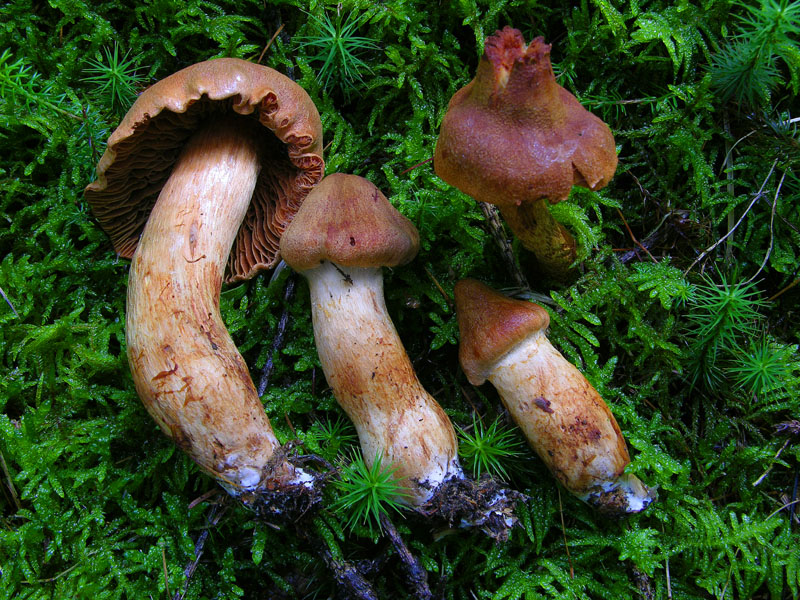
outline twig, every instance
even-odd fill
[[[293,297],[296,281],[296,276],[293,272],[289,274],[286,282],[284,292],[284,304],[282,312],[278,322],[270,353],[262,370],[257,390],[259,396],[263,395],[268,386],[270,374],[273,368],[273,356],[283,347],[286,327],[288,322],[290,304]]]
[[[7,486],[10,492],[15,505],[18,511],[22,508],[15,490],[12,479],[2,452],[0,452],[0,464],[6,478]]]
[[[752,484],[754,487],[759,485],[772,469],[774,465],[774,461],[778,459],[780,455],[783,451],[788,445],[792,439],[787,439],[783,446],[780,448],[773,459],[773,462],[759,478]]]
[[[785,178],[786,172],[784,171],[776,190],[772,206],[769,231],[770,231],[770,236],[768,249],[762,262],[759,268],[756,272],[746,283],[751,283],[761,272],[764,268],[772,252],[774,241],[774,221],[776,210],[777,201]]]
[[[409,172],[434,160],[434,157],[431,157],[414,165],[402,171],[399,175],[403,175]]]
[[[428,268],[423,266],[424,270],[428,276],[433,282],[435,286],[438,290],[449,306],[452,307],[453,303],[452,300],[441,285],[434,275],[430,271]]]
[[[165,550],[164,546],[161,547],[162,559],[162,564],[164,576],[166,592],[166,596],[168,600],[171,596],[169,585],[169,579],[166,558]]]
[[[378,600],[378,597],[372,586],[356,566],[348,562],[335,558],[330,549],[320,534],[309,531],[304,527],[297,528],[298,534],[305,538],[331,571],[338,584],[342,587],[346,598],[352,598],[356,600]]]
[[[9,306],[14,314],[17,318],[18,319],[20,318],[14,306],[3,290],[1,286],[0,288],[0,294]]]
[[[669,562],[669,555],[670,554],[666,553],[665,558],[665,574],[667,593],[667,599],[672,600],[671,582]],[[665,532],[663,523],[661,527],[662,531],[662,536]]]
[[[619,208],[616,208],[617,211],[627,231],[634,243],[636,245],[643,249],[648,256],[652,259],[654,263],[659,263],[652,255],[645,245],[639,242],[637,238],[634,235],[625,218],[623,214]]]
[[[793,529],[797,505],[798,489],[798,481],[799,469],[797,464],[795,470],[795,475],[794,479],[792,496],[790,514],[790,533]]]
[[[267,51],[276,38],[281,32],[284,28],[285,24],[282,23],[272,36],[262,51],[257,61],[256,62],[260,64],[262,60]]]
[[[570,568],[570,578],[574,580],[574,569],[569,549],[567,542],[564,517],[563,514],[563,508],[561,495],[560,488],[557,487],[558,496],[559,500],[559,507],[560,517],[562,529],[563,540],[568,561]]]
[[[791,283],[786,286],[767,300],[769,302],[773,301],[787,291],[796,286],[800,281],[800,277]]]
[[[795,508],[794,507],[800,500],[800,499],[795,499],[791,501],[786,503],[785,503],[768,515],[764,520],[765,521],[769,520],[770,518],[774,516],[779,512],[789,507]]]
[[[684,276],[688,274],[691,269],[713,250],[727,239],[738,227],[747,215],[757,200],[758,201],[763,195],[763,191],[776,166],[778,161],[776,159],[773,163],[759,190],[755,195],[753,199],[743,214],[739,219],[731,230],[701,253],[699,257],[684,271]]]
[[[633,578],[641,599],[644,600],[654,600],[654,593],[652,588],[652,584],[649,577],[634,564],[632,567],[632,572]]]
[[[199,504],[220,493],[220,490],[217,488],[213,488],[191,502],[188,506],[188,510],[190,510]]]
[[[484,215],[487,228],[501,251],[501,255],[508,270],[518,287],[528,291],[532,290],[530,285],[517,264],[511,245],[505,233],[499,212],[496,206],[485,202],[477,202]]]
[[[218,505],[211,506],[206,519],[207,526],[201,532],[195,544],[194,555],[194,559],[188,563],[184,570],[184,575],[186,579],[182,593],[177,591],[171,600],[183,600],[188,590],[191,579],[195,572],[200,559],[203,553],[203,549],[209,534],[210,528],[218,523],[224,512],[217,516]]]
[[[431,600],[433,597],[427,582],[427,572],[417,558],[408,549],[394,525],[388,517],[383,512],[380,516],[381,525],[398,554],[403,565],[416,598],[420,600]]]
[[[671,579],[670,574],[669,559],[668,555],[665,559],[665,574],[667,590],[667,596],[668,600],[672,600]]]

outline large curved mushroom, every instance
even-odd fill
[[[278,238],[311,188],[322,178],[324,168],[319,114],[308,96],[298,85],[272,69],[238,59],[215,59],[188,67],[155,84],[141,94],[110,139],[97,171],[99,177],[85,189],[85,196],[120,256],[132,258],[127,301],[126,334],[128,358],[139,397],[164,432],[231,493],[249,500],[270,491],[303,485],[310,477],[292,465],[281,451],[245,364],[226,329],[219,312],[219,295],[227,262],[229,282],[243,279],[278,262]]]
[[[556,82],[550,61],[550,47],[540,36],[527,45],[520,31],[506,27],[486,40],[485,51],[473,80],[452,97],[442,123],[434,157],[435,172],[445,181],[481,202],[495,204],[523,245],[535,254],[543,270],[557,277],[563,277],[576,257],[575,239],[550,214],[545,200],[555,203],[565,200],[574,184],[596,190],[605,186],[613,176],[617,163],[614,139],[607,125],[583,108],[574,96]]]
[[[496,388],[503,402],[533,448],[554,475],[570,492],[608,514],[620,515],[638,512],[649,506],[656,494],[633,475],[624,472],[630,460],[625,440],[610,409],[584,376],[553,347],[545,334],[550,321],[547,311],[537,304],[505,297],[478,281],[467,279],[457,282],[454,292],[460,333],[459,360],[468,379],[473,385],[481,385],[488,379]]]

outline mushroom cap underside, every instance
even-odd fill
[[[309,194],[282,238],[280,244],[281,255],[294,270],[302,271],[314,268],[327,260],[346,267],[390,267],[407,263],[418,253],[419,235],[413,224],[396,210],[375,185],[360,176],[344,174],[333,174],[326,177]]]
[[[97,169],[97,179],[86,187],[85,196],[100,224],[109,235],[117,253],[126,258],[132,257],[149,214],[185,143],[194,132],[210,119],[227,114],[239,116],[267,129],[261,139],[262,167],[249,209],[240,228],[228,261],[227,280],[234,281],[248,278],[260,269],[273,267],[279,261],[278,248],[280,236],[310,190],[321,180],[324,173],[321,121],[316,107],[303,89],[287,77],[268,67],[233,58],[219,58],[192,65],[156,83],[142,93],[111,136]]]
[[[460,333],[459,360],[468,380],[474,385],[480,385],[485,382],[493,366],[505,355],[529,336],[546,331],[550,321],[549,315],[545,309],[538,305],[530,302],[509,298],[497,292],[488,286],[474,279],[465,279],[456,283],[454,290],[457,318]]]
[[[566,199],[573,185],[580,185],[595,190],[606,186],[616,170],[617,158],[613,134],[603,121],[585,109],[571,93],[556,83],[550,62],[550,47],[539,37],[526,46],[519,31],[507,27],[486,40],[486,49],[475,78],[452,97],[442,124],[434,155],[435,171],[443,180],[478,200],[501,205],[516,205],[541,198],[556,202]]]

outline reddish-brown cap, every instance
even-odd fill
[[[262,268],[270,268],[277,263],[280,236],[309,191],[323,177],[322,128],[318,111],[305,91],[290,79],[270,68],[236,58],[219,58],[192,65],[156,83],[141,94],[108,141],[107,148],[98,165],[96,181],[87,186],[85,195],[101,225],[110,236],[116,251],[125,258],[132,257],[151,209],[183,146],[194,130],[216,115],[229,113],[252,119],[253,127],[264,126],[264,161],[252,200],[229,257],[227,279],[231,281],[246,279]]]
[[[316,267],[323,261],[328,260],[343,266],[362,267],[394,266],[407,263],[418,253],[419,235],[413,224],[396,210],[375,185],[358,175],[333,174],[326,177],[308,196],[281,239],[280,252],[285,261],[296,270],[302,271]]]
[[[506,27],[486,40],[485,51],[473,80],[453,96],[442,124],[434,155],[435,172],[445,181],[479,201],[508,206],[543,198],[556,202],[566,199],[573,185],[581,185],[594,190],[604,187],[613,176],[617,163],[614,139],[607,125],[583,108],[573,95],[556,83],[550,60],[550,47],[540,36],[526,46],[522,34],[516,29]]]
[[[458,324],[460,333],[459,360],[468,380],[474,385],[480,385],[485,382],[494,364],[518,344],[529,336],[546,330],[550,321],[548,312],[539,305],[525,301],[508,298],[482,283],[471,279],[465,279],[456,283],[454,292]]]

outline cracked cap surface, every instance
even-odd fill
[[[573,185],[580,185],[595,190],[606,186],[616,170],[617,158],[613,135],[606,124],[582,107],[572,94],[556,83],[550,60],[551,46],[538,36],[527,47],[520,31],[506,27],[486,40],[485,51],[473,80],[452,97],[442,124],[434,155],[435,172],[445,181],[477,200],[505,206],[546,198],[553,203],[566,199]]]

